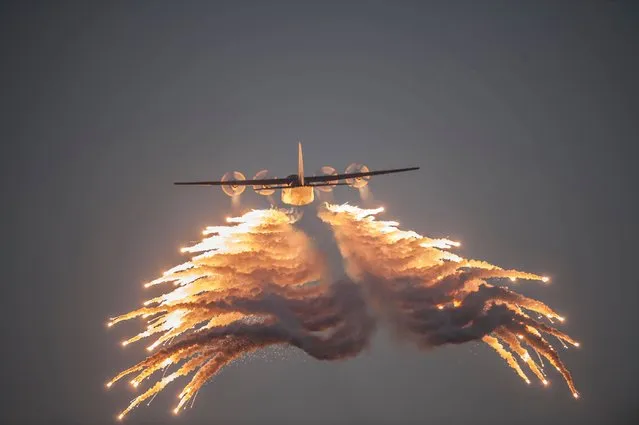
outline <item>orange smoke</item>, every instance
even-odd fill
[[[560,373],[575,397],[578,395],[572,377],[552,346],[542,335],[546,334],[575,346],[580,345],[567,335],[550,325],[531,318],[531,314],[541,315],[549,320],[563,318],[546,304],[511,291],[500,285],[519,279],[548,281],[544,276],[513,270],[506,270],[483,261],[462,258],[448,251],[460,243],[443,239],[432,239],[411,231],[400,231],[398,222],[380,221],[374,217],[384,209],[367,210],[348,205],[325,205],[318,216],[332,228],[350,278],[368,288],[369,294],[384,315],[392,321],[398,331],[425,347],[451,343],[462,343],[473,340],[482,340],[498,352],[525,382],[529,381],[516,359],[500,342],[504,342],[545,386],[546,381],[542,365],[538,365],[519,341],[523,341],[529,348],[547,359]]]
[[[446,239],[432,239],[411,231],[400,230],[396,222],[380,221],[375,218],[383,209],[367,210],[352,206],[326,204],[319,212],[319,218],[331,227],[345,263],[348,279],[333,283],[328,281],[324,260],[307,236],[293,225],[299,217],[290,210],[255,210],[238,217],[227,219],[228,225],[207,227],[199,243],[182,249],[192,259],[168,270],[144,286],[167,288],[163,294],[149,299],[137,310],[109,319],[109,327],[119,322],[136,318],[145,321],[144,330],[121,343],[125,345],[149,339],[147,358],[118,374],[107,384],[107,388],[127,376],[133,388],[149,385],[119,415],[120,420],[134,408],[153,397],[178,377],[191,377],[180,393],[174,414],[194,400],[200,388],[226,365],[244,354],[275,344],[285,344],[297,347],[316,359],[335,360],[357,355],[369,342],[375,327],[375,317],[389,320],[399,334],[423,347],[482,340],[496,351],[526,382],[530,382],[519,360],[543,383],[547,384],[541,356],[560,372],[574,395],[578,396],[569,372],[544,334],[578,347],[577,342],[553,326],[532,318],[532,313],[563,322],[562,317],[545,304],[513,292],[501,285],[515,279],[545,280],[544,276],[500,268],[483,261],[465,259],[449,251],[460,243]],[[536,352],[540,365],[531,358],[530,352]]]
[[[156,338],[147,348],[152,353],[148,358],[118,374],[106,384],[107,388],[126,376],[134,375],[130,382],[136,389],[157,372],[173,367],[173,372],[164,375],[130,403],[119,415],[120,420],[134,408],[150,399],[178,377],[193,375],[180,394],[174,413],[178,413],[197,393],[201,386],[227,364],[241,355],[274,344],[287,344],[295,346],[320,359],[337,359],[355,355],[367,344],[373,325],[357,286],[349,282],[328,283],[322,281],[324,263],[307,236],[292,225],[298,216],[289,212],[272,209],[252,211],[240,217],[227,219],[233,225],[209,227],[203,232],[206,237],[200,242],[181,251],[196,254],[192,259],[167,271],[160,277],[148,283],[145,287],[172,284],[167,292],[144,303],[144,307],[109,320],[108,327],[122,321],[137,318],[146,320],[146,330],[124,341],[123,345],[149,338]]]

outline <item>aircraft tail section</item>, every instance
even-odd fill
[[[298,172],[299,180],[301,185],[304,185],[304,173],[303,158],[302,147],[301,142],[298,142]]]

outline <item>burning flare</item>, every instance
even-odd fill
[[[531,383],[517,358],[546,386],[547,382],[541,357],[560,372],[575,397],[579,395],[568,371],[544,334],[575,346],[579,344],[553,326],[532,318],[532,314],[562,321],[562,317],[545,304],[513,292],[495,283],[519,279],[544,280],[543,276],[500,268],[482,261],[465,259],[449,252],[460,243],[444,239],[432,239],[413,232],[400,230],[396,222],[376,220],[375,216],[384,209],[366,210],[351,206],[326,204],[319,212],[319,218],[331,227],[345,262],[348,279],[337,282],[328,282],[324,261],[307,236],[293,225],[299,216],[290,211],[272,209],[251,211],[240,217],[226,219],[230,225],[205,228],[203,241],[181,250],[194,255],[190,260],[167,271],[144,287],[169,286],[164,293],[145,302],[141,308],[111,319],[107,326],[135,318],[145,320],[146,326],[142,332],[122,342],[124,346],[143,339],[152,339],[146,349],[152,353],[144,360],[118,374],[106,384],[107,388],[128,375],[132,386],[137,388],[155,374],[164,372],[119,415],[120,420],[134,408],[153,397],[178,377],[192,376],[179,394],[175,414],[195,399],[200,388],[226,365],[244,354],[275,344],[295,346],[317,359],[334,360],[355,356],[367,346],[374,331],[376,316],[388,320],[400,334],[422,347],[481,340],[494,349],[525,382]],[[530,352],[536,353],[539,364],[532,359]]]
[[[547,281],[547,277],[514,270],[506,270],[483,261],[466,259],[449,252],[450,247],[457,247],[460,243],[444,239],[432,239],[413,232],[400,230],[397,222],[376,220],[375,216],[384,209],[362,209],[348,205],[326,205],[319,213],[320,219],[331,226],[346,266],[348,276],[363,286],[374,305],[395,327],[398,332],[416,342],[419,346],[430,347],[451,343],[457,344],[475,340],[482,340],[497,352],[526,383],[531,382],[516,360],[515,354],[543,384],[547,384],[541,361],[542,356],[561,374],[575,398],[579,396],[571,375],[544,334],[574,346],[580,346],[577,342],[551,325],[532,318],[533,314],[544,317],[551,323],[553,319],[564,320],[560,315],[544,303],[521,295],[499,285],[520,279]],[[528,349],[539,355],[540,365],[533,360]]]
[[[134,408],[153,397],[176,378],[194,374],[179,395],[179,401],[174,410],[176,414],[195,396],[200,388],[225,365],[242,355],[273,344],[288,344],[300,348],[317,359],[338,359],[356,355],[367,343],[373,327],[358,287],[350,282],[327,283],[322,279],[324,263],[306,235],[292,226],[298,217],[293,213],[271,209],[254,211],[226,221],[234,225],[210,227],[203,232],[206,237],[201,242],[181,251],[196,254],[191,260],[167,271],[160,277],[148,283],[146,287],[172,283],[172,289],[162,295],[145,302],[141,309],[110,319],[108,326],[134,318],[146,319],[146,330],[125,341],[124,345],[146,338],[156,338],[147,348],[152,354],[146,359],[120,373],[106,384],[107,388],[126,376],[135,375],[129,382],[136,388],[155,373],[173,366],[173,372],[163,375],[118,415],[120,420]]]

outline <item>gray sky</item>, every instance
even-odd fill
[[[16,424],[108,424],[133,395],[125,385],[105,392],[106,378],[143,357],[143,346],[120,348],[118,341],[138,328],[134,325],[105,330],[107,317],[135,308],[145,295],[141,284],[182,259],[176,248],[196,238],[204,225],[221,223],[231,204],[220,190],[172,187],[172,180],[215,179],[236,168],[248,175],[267,167],[280,177],[295,171],[296,141],[301,138],[309,172],[328,164],[341,170],[353,161],[375,168],[421,165],[419,173],[378,178],[370,185],[374,196],[402,226],[433,236],[450,236],[464,242],[461,254],[554,277],[549,288],[530,282],[521,291],[544,300],[568,318],[563,328],[583,343],[580,350],[561,351],[583,397],[577,403],[554,372],[550,389],[525,385],[487,346],[472,344],[421,352],[382,333],[371,349],[356,359],[338,363],[321,363],[291,349],[258,356],[228,368],[201,391],[194,408],[176,419],[168,414],[179,386],[172,386],[149,407],[134,411],[126,423],[468,423],[479,424],[630,423],[637,415],[637,277],[633,271],[637,248],[637,150],[639,98],[638,7],[630,2],[488,2],[150,2],[22,2],[0,5],[2,107],[1,124],[3,319],[1,422]],[[327,229],[312,221],[313,207],[306,210],[305,227],[330,249]],[[336,199],[356,202],[356,194],[341,187]],[[247,195],[244,205],[265,206],[256,195]]]

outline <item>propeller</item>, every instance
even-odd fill
[[[275,189],[270,189],[268,185],[254,185],[253,188],[257,194],[265,196],[272,195],[275,191]],[[253,179],[256,180],[271,178],[267,169],[265,169],[256,173]]]
[[[235,185],[230,184],[226,185],[222,185],[222,191],[230,197],[235,197],[241,194],[246,190],[246,186],[240,185]],[[234,180],[246,180],[245,176],[241,172],[237,171],[229,172],[224,174],[221,180],[223,182]]]
[[[365,177],[358,177],[354,178],[346,179],[346,183],[351,187],[360,189],[366,186],[371,178],[369,175]],[[355,173],[359,173],[370,172],[369,168],[365,165],[356,163],[352,163],[346,168],[345,172],[346,174]]]
[[[333,176],[331,175],[336,175],[338,174],[335,168],[334,168],[330,166],[324,166],[320,168],[319,174],[324,175]],[[317,189],[323,192],[332,192],[337,183],[337,181],[332,181],[334,182],[326,182],[326,186],[318,186]]]

